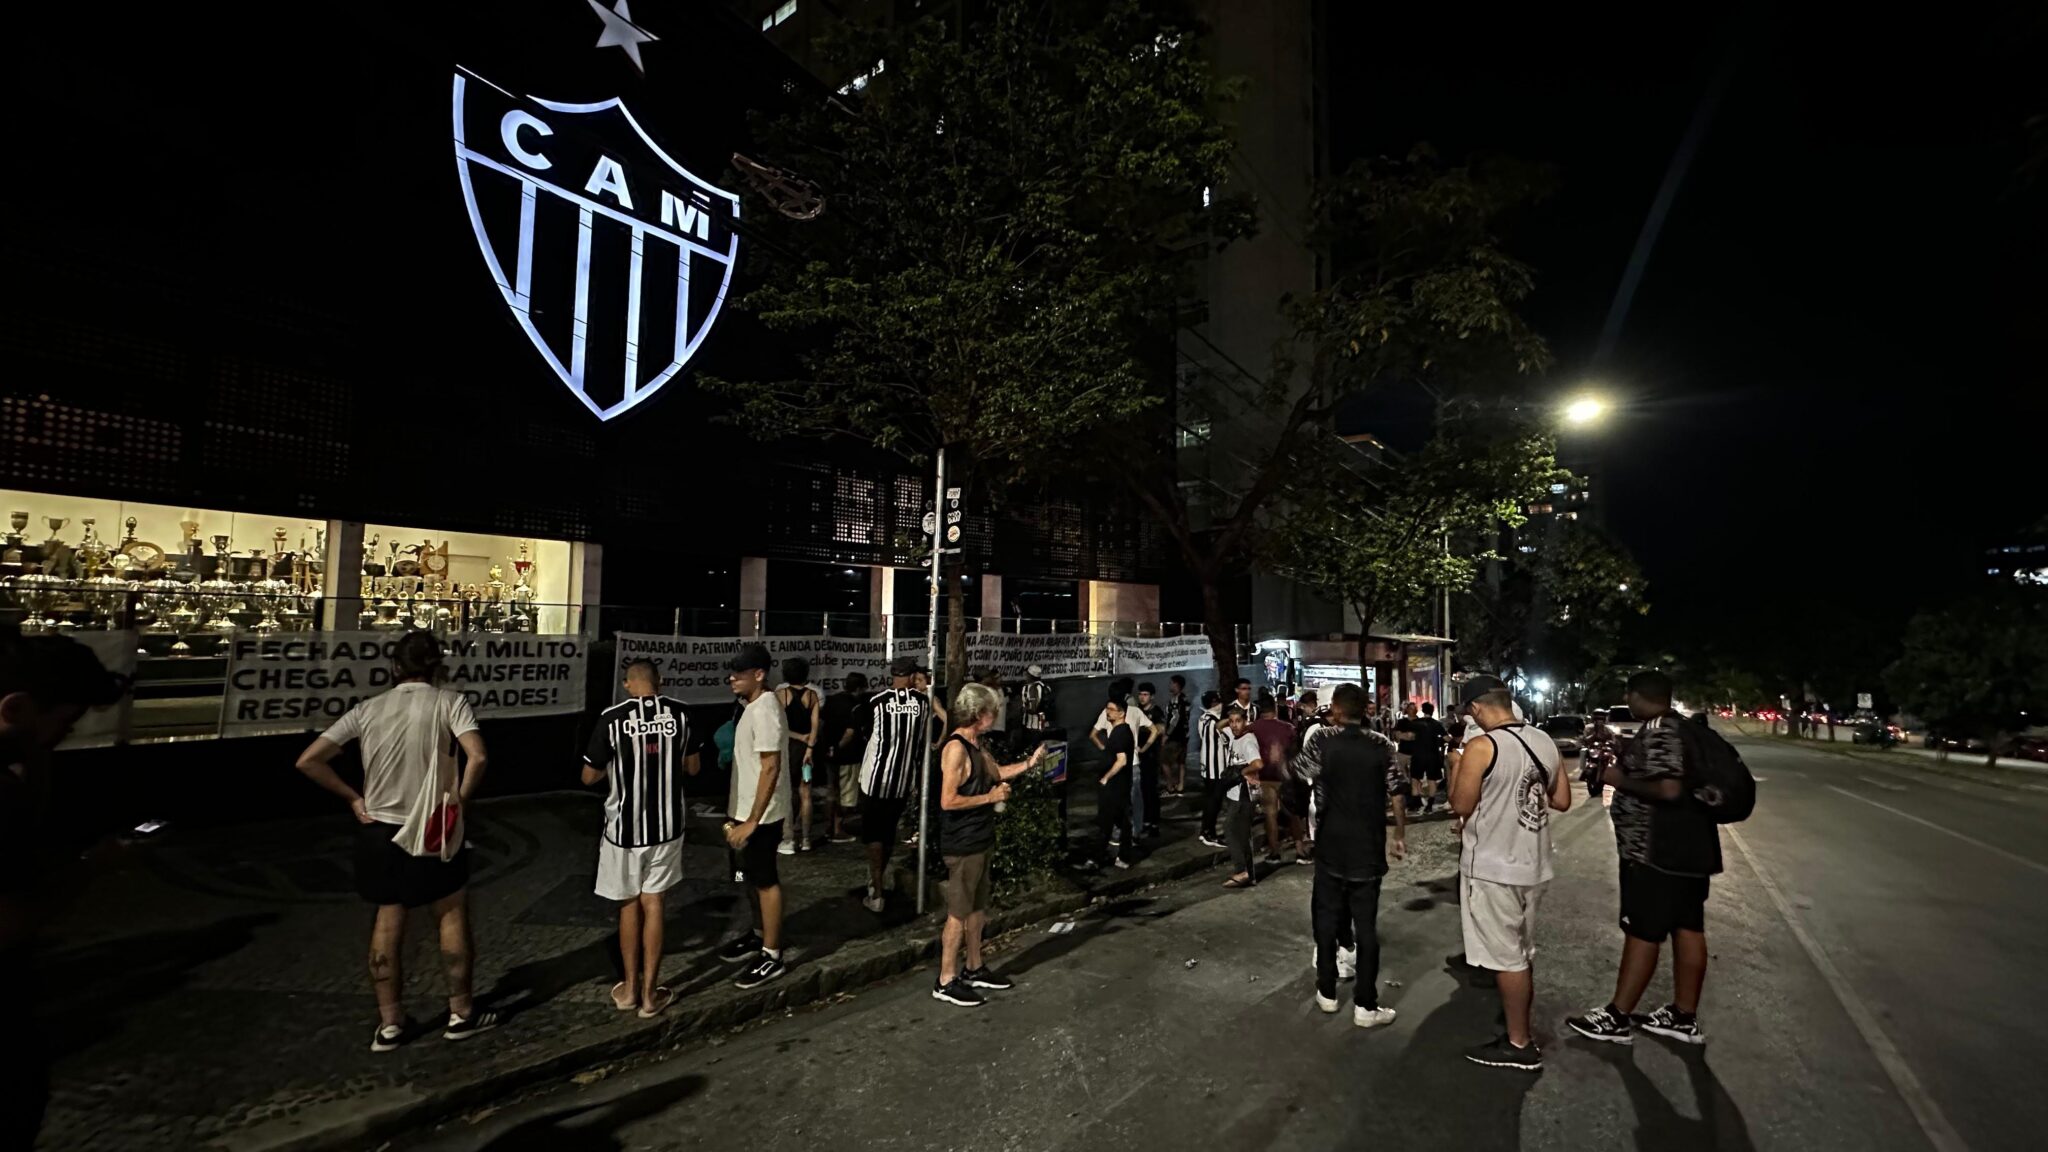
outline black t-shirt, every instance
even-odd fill
[[[830,757],[839,758],[839,742],[846,733],[857,726],[857,715],[862,711],[866,701],[866,697],[850,692],[843,691],[826,698],[821,709],[821,728],[816,749]],[[847,758],[857,758],[860,742],[856,741]]]
[[[1409,754],[1413,764],[1431,767],[1441,766],[1444,759],[1444,748],[1447,732],[1443,724],[1433,717],[1423,716],[1412,721],[1414,736],[1413,746],[1402,750]]]
[[[1113,727],[1105,739],[1105,754],[1104,773],[1112,766],[1118,754],[1125,756],[1125,771],[1134,770],[1137,766],[1134,731],[1128,723],[1120,723]]]
[[[1312,733],[1296,759],[1296,772],[1308,778],[1315,788],[1318,822],[1314,853],[1317,867],[1345,880],[1369,880],[1384,876],[1387,870],[1385,844],[1388,771],[1395,748],[1383,734],[1352,724],[1343,728],[1325,727]]]

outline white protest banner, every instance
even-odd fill
[[[1175,637],[1135,639],[1119,638],[1115,640],[1115,671],[1119,674],[1135,674],[1162,671],[1211,668],[1214,663],[1213,650],[1207,635],[1194,634]]]
[[[779,684],[781,661],[800,656],[809,662],[809,683],[823,695],[839,691],[848,673],[861,672],[872,681],[886,674],[887,659],[884,640],[823,636],[773,636],[746,638],[617,633],[614,702],[623,698],[623,669],[635,659],[652,660],[661,674],[664,694],[691,704],[729,703],[732,697],[727,680],[727,661],[738,645],[751,642],[765,645],[774,664],[769,673],[769,684]]]
[[[132,702],[132,693],[127,693],[115,704],[87,711],[78,721],[67,738],[58,745],[58,749],[108,746],[117,743],[126,736]],[[126,680],[132,680],[137,667],[138,635],[134,630],[74,632],[66,635],[93,652],[102,667]]]
[[[1045,679],[1104,674],[1110,666],[1107,638],[1084,634],[1030,634],[978,632],[966,635],[967,664],[972,672],[995,667],[1008,682],[1024,679],[1027,666],[1038,665]],[[928,651],[925,638],[899,638],[895,643],[895,652],[924,658]]]
[[[380,693],[393,682],[391,655],[403,632],[326,632],[263,635],[237,632],[231,641],[221,728],[223,737],[326,728],[361,700]],[[445,687],[465,693],[479,720],[581,712],[583,708],[587,658],[584,638],[572,635],[465,634],[443,639]]]

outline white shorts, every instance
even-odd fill
[[[595,891],[600,897],[615,901],[631,900],[644,893],[658,893],[674,886],[682,880],[682,857],[683,839],[679,837],[661,844],[634,848],[621,847],[601,837]]]
[[[1494,971],[1523,971],[1529,969],[1534,953],[1533,939],[1536,907],[1548,883],[1530,886],[1508,885],[1466,876],[1462,877],[1461,924],[1467,963]]]

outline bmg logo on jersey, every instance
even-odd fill
[[[628,716],[621,720],[621,732],[626,738],[659,737],[674,738],[677,734],[678,726],[676,717],[672,714],[664,714],[650,718]]]
[[[663,150],[619,99],[577,105],[512,94],[473,74],[456,73],[453,84],[453,142],[468,215],[487,265],[514,318],[563,384],[600,420],[610,420],[652,395],[686,366],[719,316],[737,260],[739,197],[695,176]]]

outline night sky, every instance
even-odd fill
[[[1540,275],[1530,315],[1552,342],[1560,363],[1541,388],[1562,393],[1582,379],[1601,382],[1623,409],[1590,446],[1609,525],[1646,567],[1654,605],[1643,647],[1696,655],[1711,642],[1737,658],[1817,648],[1880,664],[1910,611],[1961,594],[1983,579],[1982,547],[2048,516],[2043,450],[2048,171],[2029,181],[2026,118],[2048,112],[2041,62],[2048,8],[2015,5],[1920,12],[1907,22],[1696,8],[1697,20],[1654,27],[1639,7],[1484,16],[1443,6],[1331,5],[1332,159],[1399,151],[1426,139],[1448,158],[1490,151],[1557,165],[1563,187],[1515,228],[1512,246]],[[1612,355],[1596,362],[1600,334],[1647,213],[1700,103],[1725,69],[1725,91],[1653,251]]]

